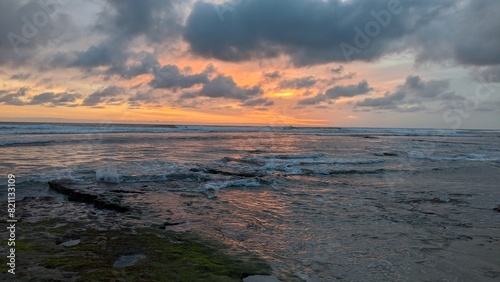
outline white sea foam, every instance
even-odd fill
[[[117,171],[117,169],[110,164],[105,168],[101,168],[97,170],[96,171],[96,182],[111,183],[120,183],[120,177]]]
[[[218,132],[222,133],[227,132],[283,132],[303,134],[335,135],[342,136],[355,134],[360,136],[367,135],[385,135],[408,136],[465,136],[481,134],[500,134],[499,130],[462,130],[440,129],[396,129],[374,128],[320,128],[280,127],[258,126],[253,127],[239,126],[194,126],[174,125],[170,126],[156,125],[125,125],[109,124],[105,123],[101,124],[33,124],[5,123],[0,125],[0,135],[19,134],[81,134],[112,133],[132,133],[136,132],[153,133],[167,133],[171,132],[184,133],[203,133]]]

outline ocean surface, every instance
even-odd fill
[[[277,274],[291,272],[307,281],[498,281],[500,277],[500,213],[492,210],[500,204],[500,131],[476,130],[256,127],[121,125],[99,124],[54,124],[0,123],[0,166],[2,183],[6,183],[8,174],[16,174],[17,197],[56,196],[48,188],[47,181],[62,180],[76,184],[105,184],[102,189],[112,186],[148,187],[148,194],[132,199],[151,208],[150,221],[166,217],[170,193],[201,193],[203,200],[179,208],[192,228],[219,235],[230,244],[258,253],[271,263]]]

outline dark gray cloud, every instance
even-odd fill
[[[297,104],[305,106],[309,105],[313,105],[318,104],[322,102],[330,100],[323,94],[317,94],[316,96],[300,100]]]
[[[327,90],[325,94],[328,98],[333,99],[337,99],[341,97],[354,97],[354,96],[366,94],[373,90],[373,88],[369,86],[368,82],[365,79],[357,84],[353,85],[339,86],[335,86]]]
[[[85,106],[97,106],[101,104],[113,104],[123,102],[123,100],[117,96],[122,95],[125,90],[122,88],[114,86],[110,86],[99,90],[89,95],[83,100],[82,105]]]
[[[333,76],[330,80],[329,78],[329,83],[334,84],[338,82],[338,81],[345,80],[354,79],[352,78],[356,77],[357,73],[353,72],[343,75],[334,77]]]
[[[10,62],[16,64],[25,63],[29,60],[37,58],[37,51],[41,50],[51,44],[57,45],[67,39],[68,34],[74,36],[78,36],[78,30],[74,25],[70,16],[61,12],[61,9],[65,1],[5,1],[0,1],[0,65]]]
[[[23,87],[24,88],[20,88],[17,90],[0,90],[0,104],[11,105],[20,106],[25,104],[25,101],[21,98],[26,97],[26,93],[28,89]]]
[[[411,76],[408,76],[404,85],[400,91],[407,91],[413,93],[417,96],[428,98],[433,98],[441,94],[449,88],[450,84],[448,80],[432,80],[425,82],[418,76],[409,75]]]
[[[356,103],[356,106],[361,107],[371,107],[381,109],[392,109],[396,108],[398,104],[401,104],[404,100],[406,96],[406,93],[402,92],[396,92],[394,93],[386,93],[383,97],[373,98],[367,98],[363,100]]]
[[[132,96],[127,99],[128,104],[130,109],[131,108],[136,108],[136,109],[140,108],[143,104],[147,104],[150,106],[161,106],[160,98],[153,93],[149,92],[137,92]]]
[[[199,1],[194,7],[187,21],[184,36],[194,52],[205,57],[237,62],[257,58],[275,57],[284,53],[289,55],[296,66],[301,66],[334,62],[363,61],[373,61],[385,55],[409,50],[415,53],[417,63],[429,63],[451,60],[463,65],[500,65],[500,22],[498,18],[500,7],[497,0],[484,0],[480,1],[424,0],[419,1],[355,0],[345,1],[337,0],[323,1],[301,0],[251,0],[225,10],[222,21],[213,5]],[[389,10],[389,3],[401,3]],[[226,6],[218,6],[221,11]],[[229,4],[242,1],[235,0]]]
[[[131,39],[140,36],[145,36],[150,42],[161,43],[167,39],[180,34],[182,27],[181,23],[182,17],[177,6],[183,2],[179,0],[145,0],[141,1],[131,0],[108,0],[107,2],[113,8],[103,10],[100,15],[99,20],[93,28],[108,35],[115,34],[124,39]]]
[[[258,99],[249,100],[241,104],[241,106],[246,107],[267,106],[265,107],[274,105],[274,101],[272,101],[267,98],[256,98]]]
[[[315,96],[299,100],[298,104],[303,106],[310,105],[315,105],[324,102],[334,103],[333,99],[334,100],[338,99],[342,97],[352,97],[367,94],[374,89],[369,86],[368,82],[365,79],[357,84],[349,85],[340,85],[332,87],[326,90],[325,93],[319,93]]]
[[[359,101],[355,105],[358,107],[366,107],[378,109],[393,109],[405,112],[413,112],[426,109],[425,103],[432,101],[444,101],[461,100],[463,97],[457,95],[448,88],[450,88],[450,84],[448,80],[434,80],[424,81],[418,76],[410,75],[406,79],[404,83],[396,87],[396,89],[392,92],[387,92],[383,97],[369,98]]]
[[[61,93],[47,92],[43,93],[30,97],[27,94],[28,88],[23,87],[16,90],[0,90],[0,104],[20,106],[27,105],[59,106],[68,106],[77,105],[76,101],[83,96],[77,93]]]
[[[28,104],[33,105],[59,106],[65,106],[73,104],[83,95],[76,93],[62,93],[46,92],[33,96]]]
[[[273,72],[264,72],[263,75],[266,79],[272,80],[277,79],[281,77],[281,73],[279,71],[275,71]]]
[[[184,2],[177,0],[147,0],[143,1],[125,0],[107,0],[109,6],[101,11],[97,22],[92,26],[91,31],[103,36],[102,40],[86,49],[58,54],[49,60],[48,64],[57,67],[73,67],[87,69],[102,67],[106,68],[104,75],[118,75],[123,78],[128,78],[152,72],[153,68],[160,66],[156,54],[144,51],[137,52],[130,50],[134,40],[140,39],[156,46],[170,42],[180,34],[182,29],[182,16],[178,9]]]
[[[284,80],[279,83],[279,87],[283,89],[299,89],[310,88],[314,86],[319,81],[313,76],[309,76],[305,77],[297,78],[294,79]]]
[[[105,41],[97,45],[93,45],[84,51],[75,51],[71,53],[59,53],[46,60],[46,64],[55,67],[73,67],[80,68],[84,70],[90,70],[99,67],[103,67],[106,69],[102,74],[109,75],[119,75],[120,77],[128,79],[139,75],[152,73],[154,68],[159,66],[156,56],[148,52],[144,51],[137,52],[127,51],[127,45],[119,46],[118,43],[112,43]]]
[[[340,74],[343,73],[344,69],[343,65],[341,65],[335,68],[328,68],[328,71],[329,69],[332,73],[336,74]]]
[[[15,80],[26,80],[31,77],[31,74],[29,73],[16,73],[18,74],[13,74],[10,78],[10,79]]]
[[[213,5],[201,2],[195,5],[187,21],[184,36],[194,53],[210,58],[215,58],[226,61],[241,61],[257,58],[273,57],[283,53],[290,55],[294,64],[300,66],[330,62],[342,62],[354,60],[371,61],[387,54],[404,50],[411,46],[404,44],[400,44],[401,40],[425,28],[430,23],[438,19],[454,5],[455,1],[443,0],[401,1],[401,5],[390,10],[396,13],[387,12],[389,2],[385,0],[354,0],[343,2],[339,0],[322,1],[300,0],[254,0],[243,2],[224,14],[224,21],[220,19]],[[342,42],[356,47],[356,51],[348,57],[341,47]],[[372,38],[357,34],[366,32],[367,28],[377,35]],[[377,31],[373,25],[377,25],[381,31]],[[357,35],[359,40],[357,45],[355,41]],[[373,16],[371,10],[378,15]],[[366,38],[364,43],[361,37]],[[388,20],[387,14],[392,18]],[[377,19],[383,24],[377,23]]]
[[[175,90],[180,89],[190,88],[196,85],[205,84],[209,83],[209,74],[214,71],[213,66],[209,65],[204,72],[197,74],[190,74],[184,73],[175,65],[167,65],[160,68],[155,68],[154,72],[154,78],[150,84],[153,88],[162,88]]]
[[[247,86],[242,87],[238,86],[230,76],[218,75],[214,79],[203,85],[203,88],[199,91],[198,95],[203,97],[216,98],[222,98],[239,100],[244,101],[254,99],[260,96],[263,92],[259,86],[255,86],[251,87]]]
[[[470,65],[495,65],[500,64],[500,21],[497,16],[500,15],[500,6],[498,0],[482,0],[480,1],[465,1],[466,5],[459,11],[458,15],[451,15],[450,18],[456,20],[451,22],[449,27],[454,36],[453,41],[454,53],[456,60],[463,64]]]
[[[134,95],[128,98],[128,101],[131,102],[140,102],[157,103],[159,99],[150,93],[144,92],[139,92]]]

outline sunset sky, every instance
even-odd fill
[[[18,1],[0,0],[0,121],[112,122],[133,123],[324,126],[345,127],[431,127],[455,129],[470,128],[500,129],[500,2],[495,0],[271,0],[197,1],[175,0],[102,0],[80,1],[58,0]]]

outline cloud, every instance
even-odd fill
[[[343,65],[341,65],[336,68],[328,68],[328,71],[329,69],[332,73],[336,74],[340,74],[343,73],[344,69]]]
[[[264,72],[263,75],[266,79],[272,80],[277,79],[281,77],[281,73],[279,71],[275,71],[273,72]]]
[[[363,107],[379,109],[393,109],[404,112],[412,112],[426,109],[424,102],[441,101],[447,101],[461,99],[462,97],[449,90],[450,84],[448,80],[433,80],[425,81],[418,76],[410,75],[405,80],[404,84],[398,85],[393,92],[386,92],[383,97],[369,98],[359,101],[355,105],[358,107]]]
[[[274,101],[272,101],[267,98],[256,98],[258,99],[249,100],[241,104],[241,106],[246,107],[265,106],[270,106],[274,105]]]
[[[232,99],[244,101],[250,100],[255,98],[259,96],[263,93],[262,89],[258,86],[251,87],[247,86],[242,87],[238,86],[230,76],[218,75],[214,79],[203,85],[203,88],[199,91],[198,96],[213,98],[219,98]]]
[[[418,96],[426,98],[433,98],[441,94],[449,88],[450,84],[448,80],[432,80],[425,82],[418,76],[409,75],[411,76],[408,76],[404,85],[401,90],[411,92]]]
[[[31,74],[29,73],[16,73],[18,74],[14,74],[9,78],[12,80],[26,80],[30,78],[31,76]]]
[[[287,80],[284,80],[279,83],[279,87],[283,89],[301,89],[313,87],[318,81],[314,76],[307,76],[309,77],[304,77]]]
[[[16,90],[0,90],[0,104],[20,106],[29,105],[57,106],[75,106],[77,105],[76,101],[83,96],[77,93],[61,93],[47,92],[41,93],[31,97],[27,95],[29,88],[23,87]]]
[[[398,92],[394,93],[386,93],[383,97],[375,98],[367,98],[363,100],[356,103],[356,106],[361,107],[369,107],[383,109],[392,109],[397,108],[397,105],[403,101],[406,96],[407,95],[403,92]]]
[[[288,55],[295,66],[303,66],[336,62],[363,61],[373,61],[386,55],[409,51],[414,53],[416,64],[452,61],[459,64],[480,66],[500,64],[500,22],[497,18],[500,11],[498,0],[471,1],[433,0],[412,1],[360,0],[343,1],[339,0],[322,1],[300,0],[251,0],[235,5],[242,0],[235,0],[216,6],[201,1],[196,4],[188,18],[183,37],[190,45],[193,52],[204,57],[234,62],[256,59],[279,57],[282,53]],[[389,3],[401,3],[392,10],[388,8]],[[217,10],[224,12],[222,21]],[[232,9],[225,9],[229,3]],[[343,69],[333,69],[334,73]]]
[[[93,29],[100,31],[106,34],[117,34],[119,38],[130,39],[140,36],[145,36],[149,42],[159,43],[163,42],[167,39],[180,34],[182,27],[181,23],[182,19],[182,15],[179,11],[177,5],[182,4],[182,1],[176,0],[145,0],[139,2],[135,0],[107,0],[112,9],[104,9],[100,14],[99,20]]]
[[[329,78],[329,83],[337,83],[338,81],[345,80],[353,79],[357,74],[358,73],[352,72],[345,75],[334,77],[333,76],[330,80]]]
[[[82,105],[85,106],[96,106],[100,104],[113,104],[122,102],[123,101],[119,98],[117,96],[121,95],[125,90],[122,88],[114,86],[111,86],[104,88],[93,93],[89,95],[83,100]]]
[[[491,83],[500,82],[500,65],[495,65],[497,66],[489,66],[482,69],[476,73],[472,73],[475,80],[481,83]]]
[[[23,87],[24,88],[20,88],[16,91],[8,90],[0,90],[0,102],[1,104],[10,105],[21,106],[25,104],[25,101],[20,98],[26,97],[26,93],[28,89]]]
[[[317,94],[316,96],[300,100],[298,103],[299,105],[303,105],[303,106],[319,104],[320,103],[329,100],[327,96],[323,94]]]
[[[172,89],[172,90],[190,88],[196,85],[205,84],[209,83],[209,74],[214,71],[213,66],[209,65],[204,72],[197,74],[192,74],[182,73],[178,66],[174,65],[167,65],[160,68],[155,68],[154,73],[154,78],[150,84],[153,88],[157,88]]]
[[[354,96],[366,94],[373,90],[373,88],[369,86],[367,81],[365,80],[362,81],[355,85],[339,86],[335,86],[327,90],[325,94],[328,98],[333,99],[337,99],[341,97],[354,97]]]
[[[457,15],[450,15],[450,19],[455,19],[455,21],[450,21],[450,31],[454,32],[453,44],[455,59],[459,62],[466,65],[495,65],[500,64],[500,35],[500,20],[497,19],[500,12],[500,6],[497,0],[483,0],[481,1],[466,1],[464,6]],[[468,36],[463,36],[465,34]]]
[[[412,47],[406,39],[420,31],[433,32],[425,29],[429,24],[438,19],[454,6],[455,2],[450,0],[401,1],[401,5],[394,9],[396,13],[390,14],[391,19],[386,24],[387,18],[383,18],[379,12],[388,10],[388,0],[374,0],[370,1],[360,0],[343,1],[339,0],[322,1],[300,0],[251,0],[235,6],[224,14],[224,20],[220,19],[212,4],[197,2],[188,18],[184,33],[184,37],[194,53],[209,58],[214,58],[225,61],[239,62],[256,58],[272,58],[284,53],[288,55],[295,66],[302,66],[335,62],[343,62],[355,60],[372,61],[384,55],[402,51]],[[366,33],[366,25],[371,22],[377,25],[377,18],[382,24],[378,24],[380,30],[373,39],[357,33]],[[351,56],[346,56],[346,52],[341,47],[342,42],[357,46],[357,51]],[[355,44],[355,37],[366,37],[367,44]],[[225,7],[219,5],[219,10]],[[372,11],[378,15],[372,15]]]
[[[139,40],[154,46],[173,42],[181,34],[182,26],[182,14],[179,10],[179,6],[186,3],[178,0],[147,0],[139,2],[132,0],[107,0],[107,5],[99,14],[98,21],[91,26],[90,34],[102,38],[99,42],[93,44],[85,49],[60,53],[48,60],[48,64],[54,67],[73,67],[87,70],[101,67],[105,68],[104,75],[118,75],[123,78],[130,78],[144,74],[151,73],[154,68],[159,66],[156,54],[146,51],[132,51],[134,44]]]
[[[64,41],[69,36],[78,36],[79,31],[73,23],[71,17],[67,14],[62,12],[62,5],[54,1],[0,1],[0,65],[8,63],[20,64],[32,59],[37,59],[37,52],[51,44],[57,45]]]
[[[81,98],[82,94],[68,93],[62,93],[46,92],[33,96],[28,104],[32,105],[36,105],[59,106],[66,106],[77,101],[78,98]]]

